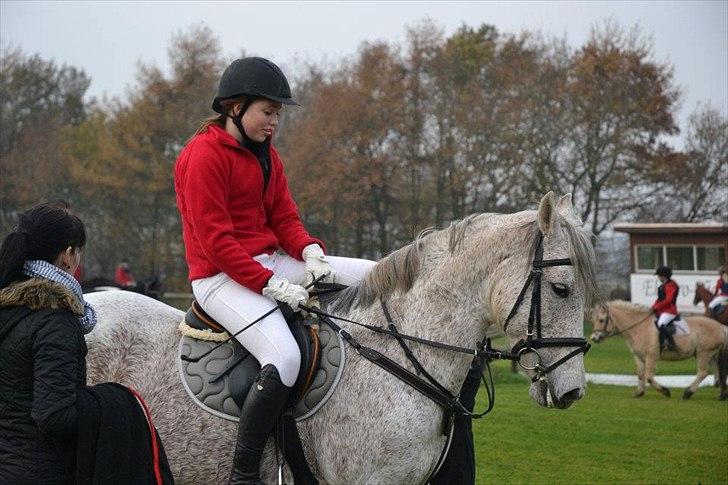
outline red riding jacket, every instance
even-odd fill
[[[290,194],[282,163],[275,149],[270,147],[271,174],[265,193],[263,173],[259,162],[251,152],[240,146],[235,138],[220,127],[213,125],[207,131],[195,136],[180,153],[175,165],[175,186],[177,205],[181,216],[186,258],[189,268],[189,280],[208,277],[223,272],[241,285],[260,293],[273,273],[252,258],[263,253],[271,254],[280,247],[292,257],[302,260],[302,249],[313,242],[325,248],[323,242],[310,236],[302,224],[295,204]]]
[[[677,306],[676,304],[679,291],[679,286],[671,279],[658,288],[658,298],[652,306],[652,308],[657,316],[661,315],[662,313],[666,313],[674,315],[678,314]]]
[[[719,277],[716,284],[714,292],[715,297],[716,296],[727,296],[728,298],[728,282],[725,282],[722,277]]]

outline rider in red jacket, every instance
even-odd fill
[[[675,350],[675,343],[672,336],[675,331],[673,321],[678,316],[677,303],[676,305],[679,292],[679,287],[676,282],[671,279],[672,271],[667,265],[657,268],[656,273],[662,284],[658,289],[658,297],[651,307],[657,319],[656,323],[659,332],[661,349],[666,341],[668,350]]]
[[[351,285],[361,280],[373,265],[372,261],[324,255],[324,243],[306,231],[290,193],[280,157],[271,143],[283,105],[295,105],[288,82],[278,66],[263,58],[250,57],[234,61],[223,73],[212,107],[217,115],[207,119],[179,155],[175,167],[175,188],[182,224],[186,255],[193,294],[203,309],[232,335],[260,362],[261,369],[242,406],[230,484],[260,483],[259,464],[266,441],[287,402],[299,372],[301,357],[298,346],[281,312],[276,310],[276,301],[289,305],[294,311],[309,298],[304,285],[314,280],[336,276],[339,282]]]
[[[123,288],[131,287],[136,285],[136,282],[126,261],[121,261],[117,266],[115,271],[114,280],[118,284]]]

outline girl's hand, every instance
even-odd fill
[[[312,244],[307,246],[303,250],[302,255],[306,265],[306,277],[305,284],[307,285],[319,278],[324,277],[321,281],[330,282],[334,282],[335,272],[329,262],[327,261],[322,249],[318,244]]]
[[[273,274],[263,289],[262,294],[289,305],[296,312],[300,304],[307,302],[309,297],[307,290],[301,286],[291,283],[286,278],[279,278]]]

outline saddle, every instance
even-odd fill
[[[260,369],[260,363],[234,338],[197,362],[190,362],[180,359],[182,355],[195,359],[207,352],[229,336],[225,329],[204,311],[195,300],[179,326],[182,334],[178,348],[178,367],[183,386],[188,394],[199,407],[212,414],[231,421],[238,421],[243,402]],[[283,305],[282,311],[301,353],[301,366],[288,403],[297,422],[307,419],[323,406],[333,393],[343,371],[345,359],[343,338],[325,325],[319,327],[317,318],[313,316],[304,317],[301,312],[295,313]]]

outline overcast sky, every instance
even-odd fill
[[[182,2],[176,1],[154,2],[70,2],[12,1],[0,0],[0,36],[3,46],[20,46],[24,51],[83,68],[92,78],[89,95],[123,95],[127,86],[133,85],[137,61],[166,66],[166,50],[172,33],[200,22],[207,23],[219,36],[225,54],[232,55],[244,49],[247,53],[265,56],[284,66],[299,60],[335,60],[354,53],[361,42],[367,40],[404,41],[405,27],[430,16],[449,34],[463,23],[474,26],[486,23],[495,25],[499,31],[514,33],[526,29],[566,38],[574,46],[582,45],[592,26],[611,17],[627,28],[636,23],[653,39],[655,59],[674,64],[676,83],[682,87],[684,94],[679,120],[681,127],[699,102],[709,102],[726,113],[728,109],[728,1],[659,2],[655,1],[475,2],[373,2]]]

